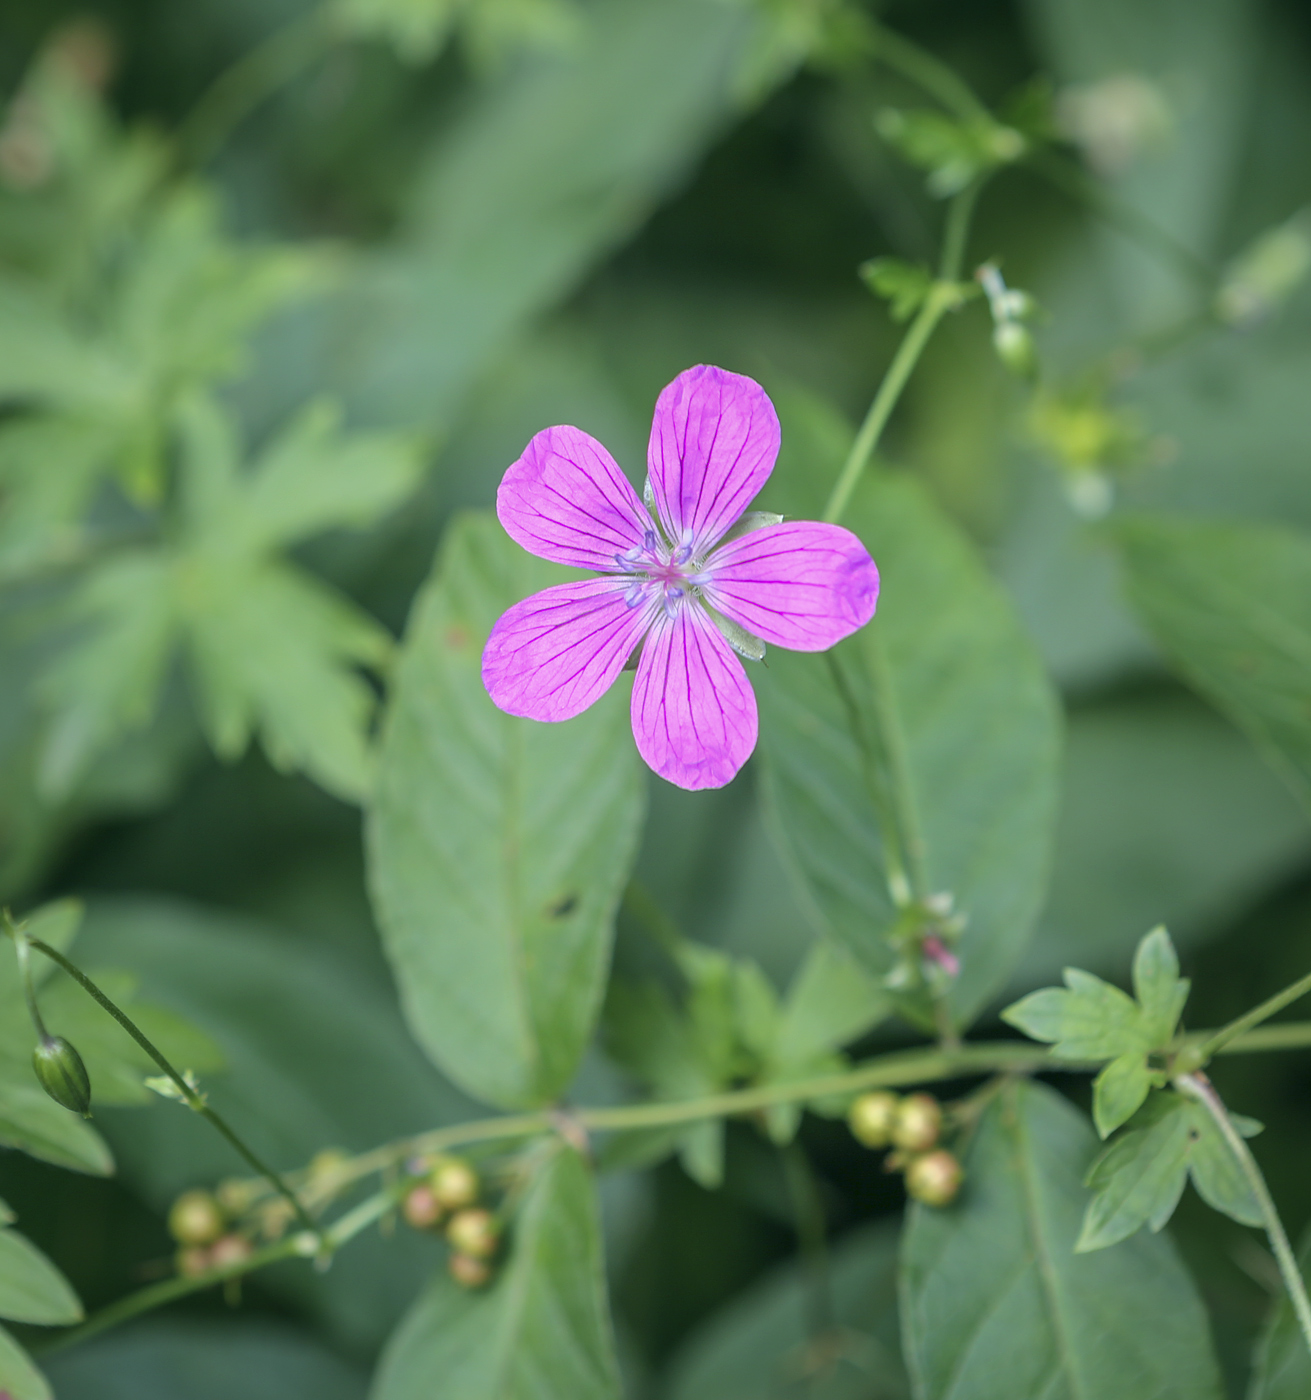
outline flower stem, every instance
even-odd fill
[[[968,123],[993,123],[992,114],[955,71],[928,51],[894,31],[874,22],[871,27],[873,40],[872,57],[913,82],[961,120]]]
[[[337,37],[328,6],[319,6],[285,26],[279,28],[225,69],[206,89],[179,128],[178,141],[179,158],[185,165],[201,165],[214,156],[236,127],[261,104],[326,53]]]
[[[1311,991],[1311,972],[1305,976],[1220,1029],[1199,1045],[1197,1051],[1204,1063],[1235,1039],[1249,1031],[1294,1001]]]
[[[264,1163],[176,1069],[131,1019],[89,978],[60,952],[42,940],[29,937],[19,931],[16,942],[21,946],[27,944],[41,952],[59,966],[111,1015],[164,1072],[173,1083],[188,1106],[207,1120],[229,1143],[248,1164],[288,1201],[302,1227],[316,1235],[320,1234],[319,1227],[308,1214],[297,1196],[275,1170]]]
[[[1252,1189],[1264,1218],[1266,1230],[1307,1348],[1311,1354],[1311,1301],[1287,1235],[1259,1166],[1243,1138],[1234,1127],[1224,1104],[1206,1076],[1198,1072],[1178,1076],[1175,1081],[1176,1087],[1202,1104],[1211,1115]]]

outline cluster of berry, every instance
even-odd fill
[[[206,1190],[197,1189],[185,1192],[174,1201],[168,1216],[168,1228],[177,1244],[176,1265],[178,1273],[185,1277],[195,1277],[213,1270],[243,1263],[254,1251],[248,1236],[233,1229],[230,1215],[217,1196]]]
[[[401,1208],[405,1221],[417,1230],[442,1229],[452,1251],[449,1257],[449,1270],[457,1284],[472,1289],[484,1286],[491,1277],[492,1263],[500,1242],[501,1228],[495,1214],[478,1204],[481,1186],[477,1172],[468,1162],[456,1157],[445,1156],[411,1164],[411,1171],[417,1178],[406,1193]]]
[[[943,1109],[935,1097],[921,1092],[902,1097],[889,1091],[870,1091],[856,1098],[849,1109],[848,1124],[857,1140],[870,1149],[894,1148],[885,1161],[885,1170],[904,1172],[907,1193],[915,1199],[937,1208],[948,1204],[957,1196],[963,1177],[962,1165],[952,1153],[938,1146],[943,1127]]]

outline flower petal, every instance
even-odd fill
[[[824,650],[864,625],[874,615],[879,589],[878,568],[859,538],[844,527],[812,522],[787,522],[755,530],[715,550],[703,572],[702,594],[715,609],[767,643],[802,651]]]
[[[758,729],[756,700],[743,666],[700,605],[690,602],[678,607],[671,618],[662,607],[655,618],[640,657],[632,695],[632,724],[639,752],[656,774],[687,790],[724,786],[733,778],[754,749]]]
[[[773,405],[759,384],[747,377],[704,364],[687,370],[666,387],[656,404],[648,453],[648,470],[660,517],[672,542],[678,546],[690,531],[693,556],[698,556],[715,543],[739,518],[767,480],[779,451],[780,427]]]
[[[626,600],[633,585],[630,579],[602,578],[571,582],[551,587],[513,606],[496,622],[483,653],[482,678],[493,701],[504,712],[541,721],[562,721],[580,714],[610,688],[645,633],[656,610],[663,614],[661,602],[644,596],[633,606]]]
[[[536,433],[519,459],[506,472],[497,493],[497,514],[503,526],[513,539],[532,554],[563,564],[602,571],[620,569],[615,556],[642,543],[653,525],[636,492],[603,445],[577,428],[559,425]]]

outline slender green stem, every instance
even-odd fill
[[[1178,1076],[1174,1082],[1180,1090],[1202,1103],[1214,1120],[1253,1191],[1265,1221],[1265,1227],[1307,1348],[1311,1354],[1311,1304],[1302,1275],[1285,1230],[1258,1164],[1243,1138],[1235,1128],[1222,1101],[1205,1075],[1200,1072]]]
[[[171,1080],[188,1106],[210,1122],[248,1164],[288,1201],[303,1228],[317,1234],[319,1229],[296,1195],[277,1172],[262,1161],[175,1068],[131,1019],[89,978],[60,952],[40,939],[25,938],[26,942],[57,964],[115,1019]]]
[[[1311,992],[1311,972],[1305,976],[1217,1031],[1200,1045],[1198,1052],[1203,1058],[1203,1063],[1238,1037],[1249,1031],[1307,993]]]
[[[1264,1026],[1246,1032],[1237,1039],[1221,1046],[1219,1054],[1237,1054],[1260,1053],[1311,1047],[1311,1022],[1282,1022],[1274,1025]]]
[[[214,156],[235,128],[256,108],[321,58],[338,38],[327,5],[319,6],[271,34],[221,73],[199,99],[179,129],[178,144],[180,159],[188,165],[201,165]]]
[[[779,1150],[807,1286],[808,1333],[814,1339],[831,1331],[837,1325],[831,1285],[827,1240],[827,1224],[822,1200],[813,1169],[803,1147],[796,1138]]]
[[[20,977],[30,1018],[40,1040],[44,1042],[49,1036],[37,1002],[30,963],[29,941],[27,935],[13,922],[9,909],[4,909],[3,914],[5,930],[14,943]]]
[[[979,122],[991,124],[993,119],[988,109],[954,70],[926,50],[892,30],[876,23],[872,25],[873,57],[920,87],[961,120],[970,123]]]
[[[940,283],[954,284],[960,279],[966,248],[970,224],[976,204],[984,183],[983,179],[976,179],[952,198],[947,209],[938,277]]]

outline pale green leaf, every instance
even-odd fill
[[[1143,1104],[1153,1086],[1154,1077],[1142,1052],[1131,1051],[1110,1061],[1094,1080],[1093,1117],[1100,1136],[1105,1138],[1131,1118]]]
[[[537,1171],[511,1226],[504,1262],[491,1286],[475,1294],[461,1289],[441,1272],[385,1349],[371,1394],[373,1400],[432,1400],[437,1385],[444,1400],[619,1400],[619,1384],[607,1307],[595,1187],[588,1168],[574,1151],[561,1146]]]
[[[826,939],[814,943],[785,997],[776,1041],[773,1047],[773,1058],[780,1064],[795,1064],[846,1045],[875,1027],[893,1011],[892,998],[845,949]]]
[[[1162,518],[1129,521],[1117,529],[1131,600],[1168,655],[1197,689],[1240,726],[1305,803],[1311,802],[1311,537],[1278,526]]]
[[[1190,983],[1179,977],[1179,962],[1166,928],[1158,926],[1144,938],[1137,949],[1133,965],[1133,981],[1135,996],[1147,1019],[1151,1034],[1157,1046],[1165,1045],[1173,1035],[1189,993]]]
[[[14,1400],[52,1400],[51,1392],[48,1384],[26,1353],[17,1343],[6,1329],[0,1326],[0,1393],[6,1393]]]
[[[1074,1061],[1112,1059],[1133,1051],[1145,1053],[1159,1047],[1139,1005],[1122,990],[1086,972],[1067,967],[1064,974],[1068,989],[1044,989],[1033,993],[1001,1012],[1004,1020],[1035,1039],[1052,1042],[1054,1057]]]
[[[451,527],[434,577],[416,604],[392,694],[377,790],[368,824],[372,880],[383,937],[414,1033],[440,1066],[465,1088],[501,1106],[548,1102],[567,1084],[588,1041],[599,1010],[616,908],[634,856],[645,796],[622,685],[574,721],[541,725],[497,711],[481,682],[480,659],[485,640],[500,611],[563,574],[535,559],[511,542],[491,515],[460,517]]]
[[[1254,1372],[1246,1400],[1303,1400],[1311,1391],[1311,1356],[1287,1294],[1281,1293],[1270,1309],[1270,1316],[1256,1350]],[[1297,1253],[1304,1281],[1309,1281],[1311,1254],[1311,1234],[1304,1237]]]
[[[81,1320],[83,1313],[81,1305],[69,1284],[44,1254],[13,1229],[0,1229],[0,1318],[42,1325],[67,1325]]]
[[[1206,1313],[1185,1268],[1165,1236],[1140,1235],[1116,1249],[1090,1255],[1073,1253],[1086,1198],[1081,1182],[1097,1141],[1082,1115],[1053,1090],[1037,1082],[1008,1085],[988,1106],[965,1156],[965,1183],[959,1201],[947,1209],[913,1206],[903,1247],[901,1299],[907,1364],[920,1400],[1015,1400],[1019,1397],[1083,1396],[1121,1400],[1219,1400],[1224,1391],[1209,1340]]]
[[[1158,1232],[1170,1219],[1186,1185],[1193,1129],[1185,1103],[1165,1094],[1152,1101],[1161,1111],[1146,1115],[1148,1126],[1133,1128],[1116,1140],[1090,1171],[1088,1184],[1093,1191],[1076,1248],[1080,1253],[1103,1249],[1130,1237],[1145,1224]]]
[[[897,914],[888,887],[881,823],[891,825],[910,865],[909,877],[926,894],[950,892],[966,922],[958,947],[962,970],[948,997],[954,1021],[968,1022],[1003,985],[1028,937],[1045,889],[1055,815],[1060,718],[1055,695],[1008,602],[966,541],[915,484],[884,475],[859,492],[844,522],[859,533],[880,567],[883,591],[874,623],[826,657],[772,653],[770,671],[757,682],[769,812],[816,922],[876,974],[888,972],[894,959],[885,937]],[[868,751],[853,734],[849,705],[854,705]]]

